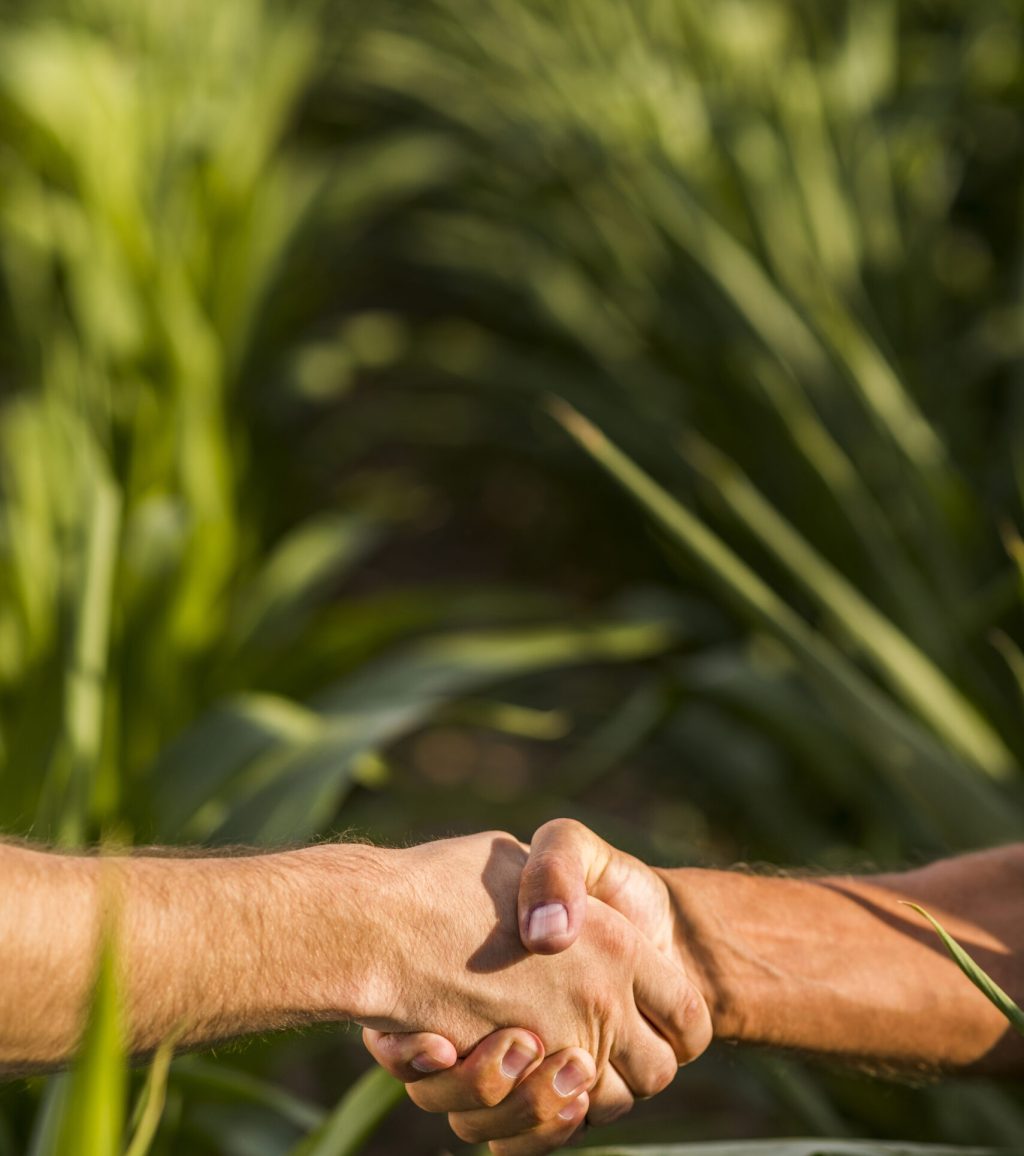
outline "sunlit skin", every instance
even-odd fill
[[[937,916],[1012,996],[1024,995],[1024,845],[983,852],[897,875],[798,879],[696,869],[655,870],[616,850],[577,823],[560,820],[539,830],[530,849],[497,832],[394,851],[358,845],[326,845],[275,854],[226,857],[62,855],[16,844],[0,844],[5,894],[0,931],[0,1066],[10,1075],[59,1067],[71,1057],[81,1031],[103,925],[114,928],[131,1050],[143,1056],[172,1034],[192,1048],[240,1035],[324,1021],[360,1021],[371,1049],[427,1110],[448,1112],[457,1135],[473,1142],[490,1139],[498,1156],[534,1156],[566,1143],[585,1121],[607,1122],[671,1082],[678,1066],[699,1056],[712,1037],[790,1048],[887,1070],[1024,1070],[1023,1043],[948,959],[930,928],[900,901],[915,900]]]
[[[701,1053],[711,1037],[708,1008],[683,971],[639,932],[621,912],[585,896],[586,923],[572,952],[546,956],[528,953],[520,942],[515,901],[528,850],[510,836],[493,832],[398,850],[331,844],[275,854],[222,857],[141,855],[92,857],[56,854],[20,845],[0,844],[4,902],[0,911],[0,1066],[9,1075],[58,1067],[70,1059],[82,1030],[103,925],[113,930],[132,1053],[146,1055],[172,1034],[185,1046],[198,1047],[234,1036],[326,1021],[356,1021],[384,1031],[441,1031],[464,1054],[499,1027],[519,1024],[497,1061],[516,1074],[555,1074],[543,1051],[559,1054],[558,1073],[571,1112],[561,1123],[568,1135],[589,1111],[608,1119],[629,1108],[635,1096],[652,1094],[669,1084],[679,1065]]]
[[[721,1039],[791,1049],[891,1073],[957,1071],[1012,1073],[1024,1071],[1024,1042],[948,957],[931,928],[901,901],[915,901],[935,915],[993,978],[1019,1002],[1024,996],[1024,843],[964,856],[899,874],[789,878],[700,869],[656,870],[613,848],[577,822],[558,819],[537,831],[522,879],[518,906],[523,943],[536,952],[566,952],[587,922],[587,895],[619,910],[691,977],[710,1008],[715,1035]],[[407,1084],[413,1101],[429,1111],[449,1113],[454,1132],[469,1142],[490,1141],[498,1156],[541,1156],[565,1141],[558,1114],[567,1106],[552,1083],[560,1058],[549,1054],[541,1067],[517,1079],[502,1073],[499,1059],[513,1033],[497,1032],[461,1061],[448,1041],[432,1035],[395,1036],[366,1031],[363,1038],[378,1061]],[[545,928],[538,938],[531,916],[542,910]]]

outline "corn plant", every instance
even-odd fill
[[[373,252],[397,284],[430,284],[430,299],[394,306],[413,334],[395,361],[393,399],[402,405],[402,372],[487,410],[525,415],[507,434],[506,452],[520,451],[528,414],[552,410],[571,437],[560,439],[534,416],[532,453],[544,470],[596,491],[608,537],[621,541],[632,509],[648,517],[659,553],[687,595],[729,616],[733,634],[672,663],[671,705],[642,734],[656,748],[661,790],[675,789],[741,856],[786,862],[885,863],[1018,838],[1021,828],[1020,649],[1018,408],[1007,401],[1020,353],[1011,318],[1018,317],[1020,96],[1020,24],[1014,6],[995,3],[957,12],[920,5],[767,3],[487,3],[467,18],[457,4],[436,3],[389,5],[340,56],[330,89],[444,140],[462,161],[456,181],[412,202]],[[932,1098],[936,1138],[1020,1142],[1020,1108],[980,1088],[964,1092],[959,1124]],[[828,1105],[866,1099],[817,1076],[786,1081],[758,1071],[818,1123]],[[636,505],[617,505],[614,491],[580,466],[582,449]],[[986,146],[983,122],[1006,128]]]
[[[424,818],[447,830],[457,792],[413,790],[400,772],[408,737],[441,725],[527,736],[546,769],[543,797],[458,813],[477,827],[575,813],[635,852],[685,861],[740,857],[841,867],[941,853],[1017,837],[1021,829],[1022,677],[1019,410],[1009,399],[1019,361],[1020,25],[1011,0],[964,7],[872,0],[826,7],[801,0],[584,0],[285,5],[268,0],[46,2],[8,5],[0,49],[0,828],[74,845],[101,839],[282,844],[328,833],[352,814],[397,837]],[[62,1153],[85,1133],[98,1152],[350,1153],[362,1148],[399,1096],[381,1075],[363,1077],[332,1111],[280,1084],[281,1073],[324,1051],[317,1039],[260,1045],[224,1058],[158,1056],[131,1112],[114,993],[101,981],[78,1068],[9,1097],[0,1114],[0,1152]],[[755,1055],[708,1071],[736,1106],[820,1135],[902,1136],[898,1146],[850,1139],[705,1145],[700,1112],[620,1127],[610,1142],[665,1141],[645,1152],[879,1155],[1021,1142],[1020,1097],[991,1086],[890,1091]],[[541,516],[521,518],[515,548],[543,539],[541,579],[516,556],[506,580],[373,580],[373,564],[446,505],[465,517],[482,468],[507,461],[568,505],[561,531],[541,535]],[[574,730],[571,666],[598,679],[609,708]],[[608,598],[578,598],[552,575],[573,566],[601,572]],[[652,802],[649,829],[605,792],[609,784]]]
[[[282,420],[271,399],[283,379],[309,392],[346,354],[358,366],[366,338],[333,335],[330,287],[309,288],[323,274],[323,240],[343,253],[370,206],[436,179],[436,157],[394,141],[347,161],[295,142],[289,135],[301,100],[317,73],[317,13],[245,0],[221,5],[107,4],[15,11],[0,40],[0,87],[4,396],[0,410],[0,807],[3,828],[74,847],[99,838],[295,843],[332,829],[341,800],[358,782],[380,782],[379,750],[456,700],[515,675],[577,663],[637,660],[673,645],[679,625],[662,616],[553,617],[552,603],[512,589],[471,600],[464,589],[409,590],[338,600],[344,579],[407,517],[394,493],[361,501],[329,487],[303,494],[300,447],[270,436]],[[36,1153],[69,1152],[85,1137],[95,1152],[148,1151],[168,1097],[180,1117],[179,1077],[161,1052],[140,1101],[133,1135],[123,1119],[125,1064],[106,965],[78,1069],[30,1092],[10,1113]],[[371,1076],[330,1116],[263,1083],[184,1064],[181,1082],[210,1096],[260,1100],[285,1119],[282,1144],[310,1154],[353,1150],[395,1099],[394,1085]],[[230,1121],[191,1141],[224,1150],[236,1141]],[[291,393],[285,423],[299,440],[305,414]],[[38,1097],[41,1107],[31,1128],[20,1118]]]

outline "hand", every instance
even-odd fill
[[[457,1136],[469,1144],[489,1141],[495,1156],[539,1156],[565,1146],[583,1127],[592,1103],[595,1066],[590,1054],[577,1048],[565,1049],[545,1058],[541,1041],[521,1028],[502,1029],[485,1038],[464,1060],[441,1060],[449,1069],[430,1076],[411,1066],[413,1062],[433,1063],[423,1055],[433,1056],[439,1037],[428,1034],[383,1034],[366,1030],[363,1037],[372,1055],[390,1073],[406,1083],[411,1100],[426,1111],[448,1113],[450,1125]],[[603,1114],[598,1102],[591,1113],[606,1123],[629,1108],[625,1104]]]
[[[577,939],[585,924],[588,895],[619,912],[656,947],[669,957],[676,955],[675,914],[666,882],[657,872],[638,859],[616,849],[584,825],[571,819],[556,819],[540,827],[531,841],[529,858],[521,877],[518,902],[520,930],[523,944],[532,952],[549,954],[564,951]]]
[[[465,1054],[492,1029],[518,1023],[526,1029],[519,1042],[546,1042],[549,1052],[575,1047],[595,1058],[584,1060],[580,1086],[589,1089],[591,1116],[607,1120],[629,1109],[635,1095],[652,1095],[670,1082],[678,1065],[702,1050],[709,1032],[707,1008],[680,970],[610,907],[592,899],[569,896],[575,918],[570,934],[579,939],[572,952],[547,958],[525,952],[520,941],[515,899],[526,858],[525,848],[507,836],[492,834],[442,842],[395,853],[405,884],[392,908],[395,923],[408,938],[391,949],[394,1003],[389,1013],[362,1020],[376,1030],[440,1028],[453,1044],[440,1046],[440,1063],[450,1063],[454,1052]],[[532,1058],[516,1082],[540,1063],[543,1051],[529,1047]],[[435,1110],[440,1106],[430,1091],[413,1097]],[[474,1087],[470,1090],[487,1104],[488,1090]],[[543,1079],[555,1074],[550,1065],[541,1064]],[[444,908],[437,910],[437,895],[444,896]]]
[[[496,1153],[539,1154],[565,1143],[591,1106],[590,1119],[601,1123],[622,1112],[622,1102],[611,1112],[584,1093],[574,1100],[564,1094],[565,1080],[556,1081],[556,1074],[580,1057],[559,1053],[516,1074],[502,1070],[500,1056],[525,1042],[513,1031],[495,1033],[456,1066],[456,1049],[444,1038],[426,1033],[404,1036],[366,1031],[363,1040],[379,1063],[410,1086],[410,1097],[428,1110],[449,1112],[453,1129],[463,1138],[473,1141],[496,1137],[519,1137],[491,1145]],[[640,861],[611,847],[587,828],[571,820],[557,820],[542,827],[534,837],[520,884],[518,910],[521,940],[534,952],[562,952],[579,937],[588,916],[588,893],[624,915],[670,958],[676,955],[675,913],[663,878]],[[711,1036],[710,1016],[699,994],[690,1003],[688,1029],[679,1062],[687,1062],[703,1052]]]

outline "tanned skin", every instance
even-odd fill
[[[696,869],[656,870],[617,850],[574,820],[556,820],[537,831],[521,881],[519,911],[522,940],[534,952],[559,953],[572,946],[586,921],[588,895],[616,908],[688,974],[710,1009],[714,1033],[720,1039],[775,1047],[894,1072],[931,1073],[959,1071],[1004,1074],[1024,1072],[1024,1041],[951,961],[931,927],[903,901],[915,901],[934,915],[1012,997],[1024,1003],[1024,844],[971,854],[898,874],[806,878],[760,877],[743,872]],[[496,1062],[507,1035],[499,1032],[458,1063],[444,1041],[430,1035],[396,1036],[367,1031],[363,1036],[376,1059],[409,1085],[410,1097],[427,1110],[448,1112],[455,1132],[470,1143],[490,1140],[498,1156],[540,1156],[565,1142],[565,1098],[553,1084],[559,1058],[551,1055],[527,1078],[509,1078]]]
[[[589,1109],[614,1116],[640,1095],[651,1095],[671,1081],[679,1064],[702,1052],[710,1037],[709,1009],[683,972],[615,909],[584,897],[586,926],[572,952],[547,957],[524,950],[519,938],[516,897],[528,849],[500,831],[393,851],[359,845],[324,845],[274,854],[229,857],[71,856],[12,844],[0,845],[4,897],[0,916],[0,1068],[7,1076],[51,1069],[67,1063],[81,1034],[102,936],[111,933],[124,995],[129,1049],[144,1056],[172,1035],[188,1048],[231,1037],[324,1021],[355,1021],[387,1032],[439,1031],[463,1055],[496,1029],[514,1026],[497,1061],[521,1077],[537,1068],[544,1050],[560,1053],[572,1089],[573,1129]]]

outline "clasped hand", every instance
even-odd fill
[[[655,871],[616,850],[578,823],[561,819],[539,829],[529,850],[510,836],[494,832],[402,850],[402,919],[411,938],[391,967],[398,976],[391,1013],[365,1020],[364,1041],[377,1061],[409,1086],[410,1098],[427,1111],[448,1113],[454,1132],[469,1143],[489,1140],[497,1156],[538,1156],[566,1143],[588,1120],[603,1124],[627,1112],[635,1100],[656,1094],[671,1082],[679,1065],[695,1059],[711,1040],[711,1023],[706,1002],[677,961],[673,910],[667,889]]]

